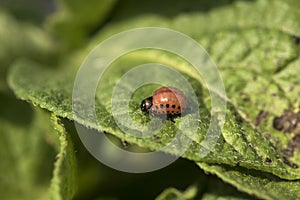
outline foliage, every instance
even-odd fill
[[[36,15],[34,21],[22,20],[9,5],[0,11],[0,99],[2,106],[0,114],[1,169],[0,188],[3,199],[117,199],[121,198],[160,199],[300,199],[300,147],[296,140],[300,123],[300,118],[293,122],[294,129],[287,131],[276,130],[273,126],[273,120],[289,109],[297,113],[299,109],[300,80],[298,75],[300,71],[299,45],[300,41],[300,5],[297,0],[217,1],[156,1],[132,0],[119,2],[114,0],[97,1],[91,0],[85,2],[61,0],[56,3],[57,10],[46,16]],[[189,63],[183,59],[167,52],[150,49],[132,52],[117,59],[104,74],[96,92],[96,111],[100,127],[89,118],[74,119],[72,109],[72,94],[74,81],[78,70],[88,53],[98,44],[114,34],[133,28],[150,26],[174,29],[188,35],[204,47],[218,67],[225,86],[227,97],[226,119],[216,146],[212,150],[206,157],[201,157],[198,153],[210,122],[210,111],[211,107],[210,94],[201,77],[196,76]],[[111,105],[111,97],[114,87],[125,72],[140,64],[157,62],[166,65],[180,72],[191,84],[196,94],[199,105],[201,124],[197,121],[192,113],[175,119],[175,124],[168,120],[155,136],[147,138],[137,138],[125,133],[114,120]],[[97,162],[87,151],[80,141],[74,126],[74,120],[84,129],[107,134],[116,145],[123,146],[121,141],[129,143],[129,149],[138,151],[159,150],[171,141],[178,129],[187,130],[182,132],[183,136],[189,138],[191,134],[188,127],[195,127],[197,134],[192,140],[192,144],[182,156],[177,148],[166,150],[167,153],[183,157],[167,168],[147,174],[129,174],[115,171]],[[157,85],[151,85],[138,90],[132,98],[129,106],[130,118],[136,123],[126,128],[135,129],[140,134],[139,127],[150,119],[139,110],[140,100],[151,95]],[[22,15],[29,9],[24,7]],[[289,149],[295,140],[293,150]]]

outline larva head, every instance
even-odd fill
[[[152,97],[147,97],[149,98],[144,99],[141,103],[140,107],[143,112],[148,112],[152,105]]]

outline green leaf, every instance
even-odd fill
[[[18,20],[23,21],[29,21],[37,24],[43,22],[44,18],[51,12],[53,11],[53,2],[42,1],[38,0],[29,0],[25,2],[24,2],[17,0],[11,0],[9,1],[2,1],[1,4],[1,9],[6,10],[18,19]]]
[[[300,70],[300,60],[299,58],[289,63],[289,65],[284,68],[277,73],[276,73],[274,77],[274,81],[280,88],[282,92],[287,99],[289,99],[289,103],[292,107],[296,108],[299,107],[299,100],[300,88],[299,83],[300,81],[298,75],[297,77],[297,72],[299,72]]]
[[[163,193],[159,195],[156,199],[157,200],[185,200],[194,199],[196,194],[197,194],[197,188],[194,186],[190,186],[186,191],[182,192],[178,190],[175,188],[169,188],[164,191],[163,192]]]
[[[169,12],[167,8],[161,7],[163,15],[157,15],[156,12],[149,12],[149,6],[145,8],[145,2],[137,0],[138,2],[133,1],[132,4],[139,7],[133,10],[129,3],[126,8],[126,4],[119,8],[120,10],[116,9],[115,12],[119,14],[122,19],[126,17],[124,10],[132,10],[126,20],[119,20],[113,23],[109,23],[101,30],[98,41],[100,41],[114,34],[134,28],[141,27],[150,26],[170,28],[184,33],[195,39],[199,39],[199,37],[208,34],[214,34],[219,31],[230,30],[240,30],[252,28],[255,29],[263,29],[276,30],[290,35],[299,36],[300,30],[300,23],[298,19],[300,16],[299,6],[297,1],[290,0],[292,1],[277,0],[271,2],[267,0],[247,1],[236,1],[232,3],[224,1],[224,5],[220,6],[221,3],[216,4],[210,1],[209,3],[196,1],[196,4],[190,4],[191,7],[187,8],[188,12],[180,12],[181,10],[175,13]],[[211,9],[206,12],[201,12],[202,8]],[[119,19],[117,14],[117,19]]]
[[[17,100],[12,96],[8,94],[4,94],[0,93],[0,101],[3,106],[0,115],[0,119],[1,155],[0,153],[1,161],[0,168],[2,173],[0,180],[2,198],[7,199],[19,199],[22,195],[22,199],[47,199],[51,196],[52,199],[71,199],[74,192],[74,180],[76,168],[75,163],[74,152],[70,138],[64,133],[62,125],[56,124],[56,130],[59,134],[59,140],[53,128],[50,123],[50,115],[44,111],[38,108],[33,108],[24,102]],[[58,158],[55,164],[51,187],[50,183],[53,167],[53,163],[56,151],[59,151]],[[51,193],[48,192],[49,186],[51,189]]]
[[[76,163],[75,152],[72,142],[71,137],[66,131],[61,121],[54,115],[52,115],[52,121],[55,129],[58,134],[59,138],[60,146],[59,152],[57,156],[57,159],[54,165],[55,166],[52,180],[50,190],[52,199],[58,200],[71,199],[73,198],[75,192],[77,180],[76,179],[77,173],[76,169],[77,169]]]
[[[0,140],[2,150],[0,155],[1,161],[0,166],[1,172],[0,179],[1,197],[4,199],[31,199],[71,199],[74,194],[75,180],[76,175],[75,154],[70,136],[65,133],[63,127],[54,120],[59,120],[52,116],[53,120],[56,124],[54,125],[58,135],[54,134],[55,131],[50,122],[50,114],[38,108],[33,108],[29,105],[21,101],[15,99],[12,95],[0,93],[0,101],[3,106],[0,113]],[[54,167],[53,172],[53,164],[56,152],[59,152]]]
[[[201,148],[201,143],[206,132],[210,114],[204,103],[200,103],[201,119],[202,123],[198,125],[198,132],[197,137],[191,146],[183,156],[196,161],[204,161],[212,163],[222,163],[230,165],[234,165],[238,164],[246,168],[259,169],[263,171],[270,172],[284,178],[295,179],[299,177],[299,173],[297,169],[292,169],[284,163],[281,158],[281,153],[276,150],[272,144],[249,125],[246,121],[242,121],[241,117],[233,106],[228,106],[226,122],[222,131],[222,136],[219,140],[217,145],[208,156],[204,158],[200,158],[198,153]],[[74,78],[74,72],[70,68],[54,70],[42,68],[31,62],[26,62],[23,60],[18,63],[12,68],[10,80],[10,84],[18,96],[41,106],[51,111],[60,116],[73,119],[71,104],[71,99],[72,85]],[[97,109],[100,117],[99,122],[101,129],[96,125],[89,118],[79,119],[79,122],[86,126],[111,133],[127,141],[152,149],[159,149],[169,142],[176,133],[180,120],[175,124],[167,122],[163,129],[158,133],[159,141],[156,137],[152,137],[146,140],[134,137],[123,132],[115,123],[110,108],[112,89],[124,72],[137,64],[142,61],[147,61],[147,54],[143,52],[137,56],[136,54],[115,62],[105,76],[109,81],[104,78],[103,81],[110,84],[104,84],[99,86],[99,91]],[[142,122],[145,117],[139,110],[138,106],[140,99],[145,97],[138,96],[133,99],[132,112],[133,120]],[[201,94],[199,89],[203,87],[196,80],[186,76],[198,93],[198,101],[201,102],[208,97],[208,93]],[[167,59],[167,53],[165,56],[165,63],[160,60],[160,63],[167,64],[175,68],[172,55]],[[188,118],[190,122],[183,126],[194,126],[198,123],[194,121],[193,115],[188,115],[184,118]],[[172,149],[168,152],[178,155],[178,149]],[[186,69],[191,66],[182,64],[179,67]],[[145,93],[151,94],[154,89],[150,88]],[[122,71],[118,71],[119,67],[122,62]],[[183,134],[189,136],[188,131]],[[266,162],[269,158],[272,162]],[[33,74],[38,74],[38,76],[33,76]],[[68,73],[69,78],[65,77]],[[133,129],[136,127],[128,127]]]
[[[248,195],[244,193],[243,193],[232,186],[226,183],[219,179],[218,180],[214,180],[213,177],[210,177],[210,183],[208,184],[208,188],[202,196],[201,200],[217,200],[221,199],[228,200],[250,200],[257,199],[253,196]]]
[[[226,89],[227,95],[240,113],[246,121],[250,122],[251,125],[267,135],[271,134],[277,138],[276,146],[281,148],[287,144],[288,136],[275,130],[272,125],[274,117],[281,115],[285,109],[291,108],[297,109],[299,103],[297,99],[299,95],[298,77],[294,73],[300,70],[299,65],[299,48],[294,42],[291,36],[283,33],[272,30],[255,30],[251,29],[241,31],[237,34],[230,31],[224,31],[213,35],[209,42],[204,38],[199,41],[205,43],[211,54],[219,65],[220,70]],[[259,120],[259,113],[266,113],[266,116]],[[219,49],[227,49],[226,53]],[[222,38],[228,38],[228,40],[222,40]]]
[[[187,200],[191,199],[212,200],[222,199],[227,200],[240,200],[255,199],[254,197],[238,191],[237,189],[226,183],[212,176],[207,176],[208,178],[207,180],[202,182],[197,185],[192,185],[188,187],[185,191],[181,191],[175,188],[168,188],[163,191],[156,199],[159,200]],[[199,186],[203,187],[205,188],[199,188]]]
[[[142,15],[149,15],[158,13],[157,8],[159,4],[159,15],[160,15],[166,18],[172,18],[183,13],[199,13],[204,12],[224,6],[231,4],[235,0],[219,0],[218,2],[214,2],[207,0],[198,1],[196,0],[191,0],[187,3],[180,0],[166,0],[164,1],[154,0],[150,2],[146,0],[131,0],[127,1],[119,1],[116,8],[115,12],[113,14],[112,21],[118,21],[131,18],[135,18]]]
[[[21,57],[25,57],[34,59],[40,62],[44,62],[53,63],[54,58],[58,55],[55,44],[51,39],[49,35],[41,29],[28,23],[21,23],[17,21],[11,16],[2,10],[0,10],[0,74],[0,91],[4,91],[7,90],[6,78],[8,69],[10,64],[17,58]]]
[[[197,36],[202,33],[213,33],[224,30],[229,30],[249,28],[259,28],[275,30],[279,30],[285,33],[299,36],[300,30],[300,26],[298,18],[300,15],[298,1],[291,1],[277,0],[271,2],[267,0],[259,0],[255,1],[237,1],[230,5],[221,7],[218,9],[214,9],[210,12],[206,13],[182,14],[175,19],[173,26],[180,31],[184,31],[191,36]],[[195,21],[192,27],[190,24],[191,20]]]
[[[49,199],[48,186],[49,188],[53,167],[53,163],[56,151],[53,147],[56,139],[56,137],[53,133],[53,129],[50,124],[49,118],[49,114],[40,109],[34,108],[26,103],[15,99],[15,97],[11,95],[0,93],[1,110],[0,115],[0,156],[1,160],[0,165],[0,190],[2,199]]]
[[[86,40],[90,33],[100,26],[107,18],[110,12],[114,6],[117,0],[104,0],[100,1],[96,0],[89,0],[82,4],[82,1],[58,0],[58,12],[54,13],[49,19],[46,23],[48,27],[54,34],[58,36],[61,42],[65,44],[67,48],[79,47],[85,44]]]
[[[245,184],[248,177],[250,186],[245,191],[263,198],[284,197],[298,197],[297,183],[300,176],[300,169],[295,169],[286,164],[282,154],[282,150],[290,140],[290,136],[273,129],[272,120],[284,110],[290,107],[296,109],[299,95],[299,78],[295,72],[299,71],[299,46],[293,38],[297,38],[299,31],[299,11],[291,2],[258,0],[260,1],[239,1],[233,4],[214,9],[206,13],[188,13],[168,18],[152,14],[144,16],[138,15],[134,18],[121,21],[114,21],[103,28],[90,44],[86,50],[70,55],[58,68],[47,68],[34,61],[20,60],[12,66],[9,78],[9,84],[18,97],[38,105],[50,111],[55,115],[73,120],[72,105],[72,92],[75,76],[79,66],[88,51],[101,41],[115,33],[135,27],[154,26],[161,26],[175,29],[187,34],[195,39],[206,48],[219,67],[227,92],[228,99],[225,124],[217,144],[205,158],[199,157],[199,151],[210,121],[210,95],[201,78],[195,73],[187,62],[169,53],[151,50],[139,51],[128,54],[114,62],[106,73],[98,88],[96,96],[96,109],[99,119],[100,128],[88,117],[83,117],[76,119],[79,123],[87,127],[110,133],[124,140],[152,150],[158,150],[171,140],[180,126],[184,128],[183,137],[190,138],[189,127],[197,127],[197,136],[183,157],[197,162],[201,161],[202,166],[206,171],[210,171],[209,165],[219,170],[211,171],[221,177],[227,177],[226,181],[240,187],[235,181],[245,177],[239,184]],[[198,98],[201,120],[200,124],[194,118],[192,113],[177,119],[175,124],[168,121],[156,136],[145,139],[136,138],[121,130],[114,120],[111,109],[111,96],[114,86],[120,79],[123,74],[134,66],[150,62],[156,62],[167,65],[181,72],[194,88]],[[157,84],[139,89],[133,96],[129,107],[132,120],[140,124],[147,124],[148,117],[142,114],[139,108],[140,100],[151,95]],[[299,153],[288,159],[299,166]],[[289,187],[293,190],[288,194],[281,194],[285,187]],[[171,149],[166,152],[179,155],[178,149]],[[135,125],[126,128],[136,130],[139,134],[139,127]],[[265,118],[258,117],[262,111],[269,114]],[[272,184],[278,190],[266,188]],[[261,193],[258,189],[262,186],[266,187]],[[230,174],[233,169],[238,176]],[[188,118],[188,123],[179,123]],[[117,113],[122,116],[122,112]]]
[[[221,165],[212,165],[204,163],[197,163],[201,168],[207,172],[215,174],[223,180],[235,186],[240,190],[259,197],[265,199],[299,199],[300,197],[299,189],[300,185],[300,181],[298,180],[294,181],[290,181],[284,180],[270,174],[262,173],[258,171],[252,170],[248,170],[244,168],[238,167],[232,167]]]

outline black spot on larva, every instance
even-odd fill
[[[169,108],[169,104],[166,104],[166,108]]]
[[[170,111],[173,113],[174,113],[174,110]]]
[[[164,109],[163,111],[161,111],[162,114],[166,114],[165,113]]]
[[[170,111],[167,111],[167,114],[170,114]]]
[[[178,107],[179,111],[181,108],[179,105]]]
[[[173,108],[175,108],[177,106],[173,104],[172,107]]]
[[[160,108],[163,108],[165,106],[162,104],[160,104]]]
[[[156,109],[160,109],[159,108],[156,104]]]

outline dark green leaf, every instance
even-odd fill
[[[115,4],[116,0],[104,0],[100,1],[96,0],[89,0],[82,3],[82,1],[58,0],[58,11],[51,16],[47,23],[52,32],[60,38],[61,42],[65,44],[67,48],[79,47],[85,44],[89,35],[93,31],[100,27],[107,18],[110,12]]]
[[[71,137],[66,131],[61,121],[56,116],[52,115],[52,119],[54,127],[59,137],[60,147],[59,152],[57,156],[57,159],[54,165],[54,170],[51,184],[50,188],[51,194],[52,199],[59,200],[72,199],[75,193],[77,183],[76,176],[77,176],[76,169],[77,169],[75,155],[75,151],[72,142]]]
[[[50,124],[50,115],[39,109],[34,109],[29,105],[24,102],[17,100],[13,96],[0,93],[0,101],[2,106],[0,114],[0,156],[1,160],[0,165],[0,183],[1,199],[49,199],[48,189],[51,178],[56,151],[53,147],[55,144],[57,138],[53,133],[54,131]]]
[[[277,199],[279,200],[284,199],[300,199],[300,194],[298,189],[300,186],[300,180],[292,181],[284,180],[270,174],[264,173],[257,171],[253,170],[249,170],[239,167],[231,167],[219,165],[212,165],[204,163],[198,163],[199,166],[207,172],[215,174],[223,180],[235,186],[240,190],[259,197],[265,199],[273,199],[271,200]]]

